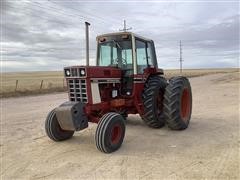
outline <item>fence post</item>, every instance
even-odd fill
[[[40,89],[42,89],[43,84],[43,80],[41,80]]]
[[[15,91],[16,93],[18,86],[18,80],[16,80]]]

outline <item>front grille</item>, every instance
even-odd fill
[[[80,75],[80,69],[75,68],[71,68],[71,76],[74,77],[79,77]]]
[[[87,95],[87,91],[86,80],[84,79],[69,79],[68,81],[69,91],[69,95],[70,101],[75,101],[87,103],[88,102]]]

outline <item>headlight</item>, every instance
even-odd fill
[[[66,69],[65,71],[65,75],[68,76],[70,76],[71,75],[70,70],[71,69]]]
[[[85,71],[86,70],[82,69],[80,71],[81,76],[84,76],[85,75]]]

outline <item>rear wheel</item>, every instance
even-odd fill
[[[67,131],[62,129],[59,124],[57,120],[56,114],[55,110],[52,110],[48,115],[45,122],[45,130],[48,137],[54,141],[59,141],[66,140],[72,137],[74,133],[74,131]]]
[[[164,96],[164,113],[166,121],[167,124],[169,128],[175,130],[179,130],[186,129],[188,126],[191,117],[192,105],[192,96],[191,87],[189,81],[186,77],[175,77],[169,80],[169,84],[166,88]]]
[[[165,125],[165,121],[163,113],[163,104],[164,92],[167,85],[166,79],[160,76],[151,76],[146,83],[142,94],[142,98],[144,107],[144,114],[142,117],[142,118],[146,124],[150,127],[155,128],[159,128]]]
[[[100,120],[97,127],[95,136],[95,140],[97,148],[101,151],[105,153],[110,153],[115,151],[120,148],[121,145],[123,141],[125,134],[125,125],[123,117],[120,114],[111,112],[104,115]]]

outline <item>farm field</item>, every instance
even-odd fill
[[[199,77],[190,78],[193,94],[193,108],[191,121],[188,129],[181,131],[175,131],[169,130],[166,126],[160,129],[154,129],[147,127],[138,115],[132,115],[127,118],[126,125],[126,134],[122,147],[117,151],[111,154],[104,154],[98,151],[95,146],[94,137],[97,125],[90,123],[89,128],[75,133],[72,139],[62,142],[57,143],[50,140],[46,135],[44,129],[44,121],[49,111],[67,100],[67,93],[60,93],[14,98],[6,98],[0,99],[2,105],[1,110],[1,146],[2,153],[0,157],[1,167],[0,173],[1,179],[82,179],[127,179],[131,180],[144,179],[227,179],[235,180],[240,179],[239,169],[240,165],[239,147],[240,143],[239,134],[239,94],[240,72],[224,72],[226,73],[211,74]]]
[[[24,95],[39,94],[44,93],[64,91],[66,86],[63,75],[63,72],[59,71],[54,71],[50,72],[30,72],[8,73],[2,73],[1,76],[1,81],[2,79],[1,86],[1,97],[7,97]],[[18,81],[17,86],[16,85],[16,81]]]
[[[61,92],[66,90],[66,85],[64,80],[63,73],[62,71],[55,71],[49,72],[51,71],[47,72],[31,72],[9,73],[3,73],[1,74],[1,78],[0,97],[6,97],[26,95],[46,93],[55,92]],[[203,76],[203,75],[219,73],[226,73],[239,71],[239,69],[233,68],[229,68],[227,69],[184,69],[182,75],[189,77]],[[168,78],[174,76],[180,75],[179,70],[165,70],[165,76]]]

